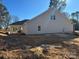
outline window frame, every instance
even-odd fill
[[[56,15],[51,15],[50,19],[52,20],[56,20]]]
[[[42,26],[38,25],[38,31],[41,31],[41,27]]]

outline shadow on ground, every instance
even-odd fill
[[[79,59],[79,43],[78,39],[79,37],[73,34],[43,34],[39,35],[10,35],[3,37],[5,36],[2,37],[1,35],[0,40],[0,48],[1,46],[0,51],[6,51],[4,52],[9,51],[11,51],[19,49],[20,50],[20,49],[26,51],[24,50],[35,48],[33,49],[38,49],[35,47],[40,47],[44,49],[44,51],[40,52],[39,53],[40,49],[36,50],[31,52],[30,55],[30,57],[27,56],[27,58],[28,59],[38,59],[36,58],[41,59],[41,57],[40,58],[38,57],[33,57],[34,55],[37,56],[35,55],[40,55],[41,52],[43,54],[40,56],[44,57],[46,56],[46,58],[42,58],[42,59],[46,59],[48,55],[49,56],[50,54],[50,58],[48,59],[52,59],[52,57],[52,56],[56,58],[53,58],[53,59],[57,59],[57,55],[58,56],[60,56],[58,58],[62,56],[61,55],[65,57],[59,59]],[[24,55],[22,53],[24,52],[22,51],[19,52],[19,50],[17,53]],[[29,53],[26,52],[26,54],[29,55]],[[74,40],[77,39],[77,41]],[[34,58],[29,58],[32,57]],[[47,51],[47,55],[46,53]],[[14,55],[16,55],[15,53]],[[49,53],[50,52],[52,53]]]
[[[40,35],[9,35],[5,37],[3,36],[4,37],[0,37],[0,46],[2,46],[2,48],[13,49],[14,49],[18,48],[16,49],[20,48],[25,49],[27,45],[28,46],[33,46],[31,47],[39,46],[43,44],[47,44],[56,45],[63,44],[64,41],[68,42],[74,40],[76,38],[78,38],[78,36],[71,34],[42,34]]]

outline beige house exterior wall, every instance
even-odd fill
[[[49,9],[45,12],[32,19],[31,21],[27,22],[24,23],[23,28],[23,32],[27,34],[38,34],[51,33],[72,33],[73,31],[73,25],[68,19],[65,15],[56,10],[55,17],[56,17],[55,21],[53,18],[52,20],[50,19],[51,15],[52,14],[53,14],[55,10],[52,9],[54,8],[51,8]],[[38,31],[38,26],[41,26],[41,31]],[[52,12],[52,10],[53,10],[53,11]]]

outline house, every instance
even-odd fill
[[[59,11],[55,8],[48,8],[48,10],[39,15],[35,17],[29,21],[24,23],[23,26],[23,32],[26,34],[39,34],[52,33],[72,33],[73,31],[73,25],[69,19],[67,18],[65,14]]]
[[[26,20],[18,21],[13,23],[8,26],[8,30],[13,33],[17,33],[19,31],[23,32],[23,24],[28,21],[28,19],[24,19]]]

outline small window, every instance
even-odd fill
[[[49,19],[54,20],[56,19],[55,14],[54,16],[50,16],[52,17]]]
[[[55,21],[56,18],[54,14],[53,18]]]
[[[50,18],[52,21],[53,17],[53,16],[51,16]]]
[[[41,31],[41,26],[38,26],[38,31]]]

